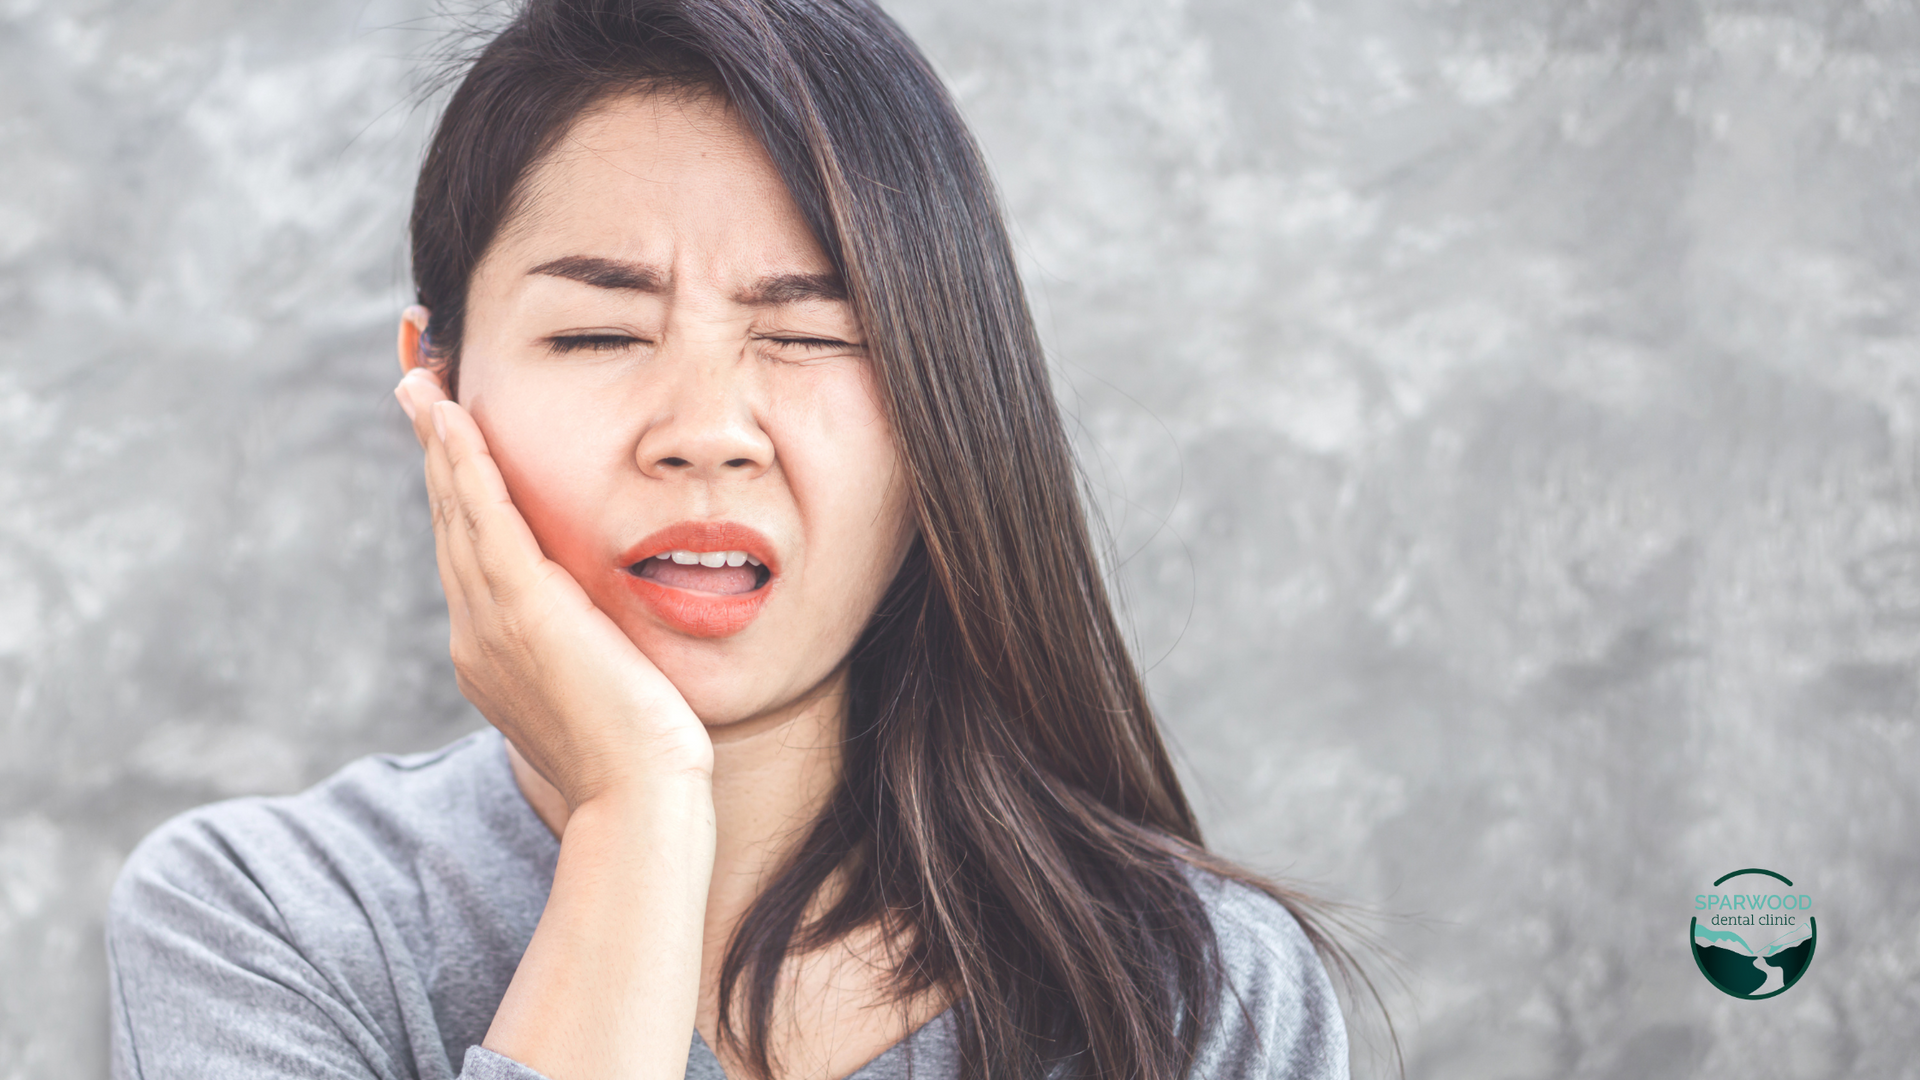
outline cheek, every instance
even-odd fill
[[[463,400],[486,437],[490,451],[505,480],[511,497],[545,554],[579,577],[596,569],[603,560],[599,514],[606,504],[607,470],[589,467],[608,455],[595,425],[584,423],[577,404],[547,400],[533,388],[504,388],[482,380],[470,395],[463,391]]]
[[[777,397],[774,411],[785,437],[780,448],[788,483],[807,523],[809,555],[823,555],[839,586],[853,588],[864,594],[885,588],[911,534],[905,470],[897,450],[896,440],[863,369],[848,366]]]

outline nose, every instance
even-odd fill
[[[635,449],[637,463],[644,473],[660,480],[678,476],[696,480],[749,479],[763,475],[774,463],[774,445],[754,414],[748,362],[731,358],[681,364],[681,376],[669,384],[657,418],[643,433]]]

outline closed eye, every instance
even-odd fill
[[[807,349],[850,349],[857,350],[862,347],[842,340],[834,339],[788,336],[766,336],[759,339],[771,343]]]
[[[643,339],[624,334],[594,333],[590,334],[560,335],[548,338],[547,343],[550,351],[557,354],[565,354],[584,350],[597,352],[614,351],[646,343]]]

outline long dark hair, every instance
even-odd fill
[[[721,93],[759,138],[844,284],[863,327],[876,379],[910,479],[920,536],[853,653],[844,781],[791,860],[746,913],[724,959],[719,1006],[722,1035],[762,1074],[772,1075],[768,1035],[782,963],[790,956],[876,925],[892,945],[892,989],[902,998],[933,989],[952,997],[967,1077],[1036,1077],[1069,1056],[1088,1077],[1169,1080],[1185,1075],[1223,999],[1220,953],[1207,912],[1188,875],[1195,866],[1256,887],[1286,906],[1337,970],[1350,964],[1305,900],[1206,853],[1102,583],[1067,443],[992,184],[967,129],[931,68],[902,31],[869,0],[532,0],[476,56],[443,114],[420,175],[412,217],[413,270],[436,358],[456,386],[468,281],[535,165],[586,107],[617,93],[694,87]],[[837,874],[833,903],[812,919],[809,906]]]

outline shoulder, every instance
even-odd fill
[[[238,871],[262,886],[285,875],[321,871],[324,865],[347,858],[362,866],[410,859],[422,847],[458,843],[461,833],[471,832],[497,800],[502,779],[511,784],[510,772],[499,757],[498,734],[481,731],[428,754],[376,755],[357,760],[310,789],[290,796],[238,798],[202,806],[177,815],[150,833],[128,857],[115,892],[118,901],[133,887],[165,881],[181,885]]]
[[[498,734],[488,730],[429,754],[362,758],[306,792],[284,797],[234,799],[188,811],[157,828],[131,854],[113,889],[106,926],[115,1074],[126,1076],[359,1076],[370,1062],[381,1076],[451,1075],[433,1061],[477,1042],[539,915],[558,845],[517,794]]]
[[[1329,1080],[1348,1077],[1346,1030],[1339,1003],[1322,962],[1298,920],[1284,905],[1262,891],[1196,868],[1188,874],[1211,919],[1218,943],[1225,981],[1216,1015],[1201,1045],[1192,1076],[1215,1078],[1293,1077]]]
[[[343,913],[372,918],[401,906],[442,863],[537,857],[537,819],[507,796],[515,791],[496,733],[486,730],[424,755],[375,755],[352,763],[314,787],[292,796],[234,799],[189,810],[164,823],[138,845],[122,868],[109,904],[108,935],[115,939],[169,926],[213,933],[228,923],[270,928],[283,938],[304,923],[339,926]]]

